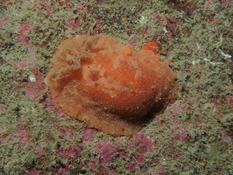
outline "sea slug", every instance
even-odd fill
[[[158,51],[158,47],[154,42],[150,42],[143,46],[141,50],[136,50],[129,44],[118,40],[108,35],[101,34],[96,36],[80,35],[64,40],[58,47],[51,61],[51,66],[46,79],[49,90],[54,102],[60,106],[66,114],[85,122],[88,127],[95,128],[112,135],[131,135],[138,131],[143,125],[143,121],[147,119],[149,113],[160,109],[167,105],[170,101],[174,100],[177,94],[178,88],[175,74],[169,66],[168,62],[161,61]]]

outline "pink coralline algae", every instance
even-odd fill
[[[27,67],[27,63],[24,61],[20,61],[16,62],[17,69],[18,68],[21,70],[25,70]]]
[[[131,45],[137,45],[140,41],[140,39],[138,35],[134,34],[133,34],[128,41]]]
[[[83,135],[83,140],[87,142],[92,140],[94,136],[94,135],[96,132],[96,130],[92,129],[85,129]]]
[[[26,38],[25,33],[32,29],[32,25],[30,24],[24,23],[22,24],[21,25],[19,30],[19,34],[18,38],[20,43],[26,46],[30,45],[29,44],[27,37]]]
[[[53,111],[59,116],[64,116],[65,115],[63,111],[63,110],[53,103],[52,99],[51,99],[49,95],[42,103],[43,107],[46,109],[52,110]]]
[[[62,165],[58,170],[57,174],[60,175],[70,175],[70,171],[68,166],[66,165]]]
[[[128,170],[132,173],[136,171],[136,167],[135,163],[129,162],[128,161],[127,167],[128,165]]]
[[[135,146],[137,154],[138,153],[146,153],[152,150],[153,148],[154,142],[151,137],[148,136],[141,132],[138,132],[135,137],[131,143],[132,146]]]
[[[45,151],[44,148],[40,147],[36,148],[36,152],[35,150],[36,155],[38,155],[40,157],[44,155],[45,155]]]
[[[52,8],[51,4],[47,3],[42,3],[39,5],[39,9],[46,12],[50,17],[53,13],[53,6]]]
[[[71,127],[62,127],[64,128],[60,128],[59,130],[63,137],[67,139],[71,139],[71,138],[74,134],[75,133],[75,129]]]
[[[70,7],[70,0],[58,0],[59,4],[62,6],[66,7]]]
[[[103,141],[100,141],[97,145],[96,149],[99,154],[100,154],[101,162],[102,163],[111,163],[113,158],[118,154],[117,151],[117,150],[112,144],[105,140],[101,140]]]
[[[190,140],[191,138],[190,134],[188,132],[185,128],[177,128],[179,129],[175,132],[176,134],[175,138],[179,140],[180,141],[181,141],[185,142]]]
[[[17,126],[17,132],[16,136],[20,144],[24,145],[29,143],[30,141],[29,133],[27,129],[24,124],[21,124]]]
[[[10,17],[6,17],[2,19],[0,19],[0,28],[3,28],[8,20],[10,19]]]
[[[67,22],[67,26],[70,28],[75,28],[79,26],[80,25],[80,21],[77,17],[77,19],[72,19]]]
[[[154,145],[154,141],[153,140],[151,137],[145,135],[144,133],[140,132],[136,134],[136,135],[133,139],[129,144],[129,148],[132,149],[137,149],[135,150],[136,156],[135,154],[136,161],[138,164],[142,164],[144,162],[145,154],[151,151],[152,151]],[[133,167],[133,163],[132,165],[128,165],[128,167]]]
[[[233,106],[233,95],[227,95],[225,98],[225,103],[229,106]]]
[[[177,140],[184,142],[186,142],[190,140],[191,138],[191,136],[186,128],[184,128],[184,126],[182,124],[179,123],[175,124],[173,127],[172,125],[172,130],[174,134],[174,138]]]
[[[100,34],[102,32],[101,28],[102,24],[101,26],[101,20],[98,18],[96,18],[96,24],[95,28],[93,32],[93,34]]]
[[[21,144],[27,144],[29,141],[29,135],[26,129],[22,129],[24,130],[21,130],[17,133],[19,133],[19,140]]]
[[[188,111],[188,105],[183,103],[179,101],[177,101],[175,102],[168,107],[168,109],[171,109],[168,111],[171,111],[171,113],[173,116],[174,117],[181,115]]]
[[[73,146],[71,145],[66,148],[62,148],[58,150],[58,155],[64,159],[72,158],[76,158],[80,153],[81,152],[81,148],[78,146]]]
[[[231,143],[232,145],[233,141],[233,134],[224,130],[222,130],[219,134],[219,138],[223,141],[227,143]]]
[[[80,2],[82,3],[79,3],[78,8],[80,10],[87,10],[87,6],[84,2]]]
[[[36,170],[38,169],[33,168],[31,171],[30,175],[41,175],[40,171]]]
[[[219,1],[224,7],[228,7],[230,3],[230,0],[219,0]]]

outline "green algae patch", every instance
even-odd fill
[[[63,174],[67,173],[74,174],[140,174],[226,174],[233,174],[233,145],[233,99],[232,72],[233,36],[232,27],[233,5],[231,1],[195,1],[190,0],[183,4],[181,0],[117,1],[93,0],[84,1],[74,0],[25,1],[21,0],[3,0],[0,5],[0,174],[27,174],[38,173]],[[177,72],[180,89],[178,100],[144,127],[140,132],[131,138],[125,137],[112,137],[97,131],[86,129],[83,123],[65,116],[62,110],[55,105],[48,94],[44,79],[48,71],[50,59],[58,45],[64,39],[77,34],[89,34],[94,35],[101,33],[109,34],[123,40],[127,40],[136,47],[140,47],[146,42],[155,40],[159,43],[162,59],[171,61],[171,67]]]

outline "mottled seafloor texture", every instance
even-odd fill
[[[23,174],[39,175],[56,174],[72,174],[129,175],[133,174],[142,175],[213,175],[233,175],[233,84],[232,80],[233,62],[233,2],[229,0],[124,0],[88,0],[84,1],[76,0],[0,0],[0,174],[14,175]],[[164,112],[158,115],[138,133],[132,137],[113,137],[92,129],[87,129],[84,123],[66,116],[63,111],[54,105],[51,100],[44,82],[44,78],[48,71],[50,59],[59,43],[67,37],[78,34],[98,34],[101,33],[109,34],[123,40],[127,40],[136,47],[140,47],[144,42],[158,40],[162,59],[170,60],[172,69],[177,72],[180,89],[179,96],[176,102],[168,107]]]

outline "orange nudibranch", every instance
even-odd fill
[[[151,113],[163,109],[169,103],[175,99],[178,91],[178,86],[176,80],[176,76],[169,66],[167,62],[161,61],[158,52],[158,46],[156,42],[149,42],[144,45],[141,50],[135,50],[129,43],[123,43],[112,37],[107,35],[87,36],[89,35],[80,35],[64,40],[58,47],[51,61],[51,67],[46,78],[49,91],[55,103],[61,107],[66,114],[85,122],[88,127],[95,128],[111,135],[131,135],[138,131],[143,126],[145,121]]]
[[[157,42],[155,41],[151,42],[147,42],[141,49],[142,50],[149,50],[155,52],[153,53],[158,53],[159,52],[159,48]]]

